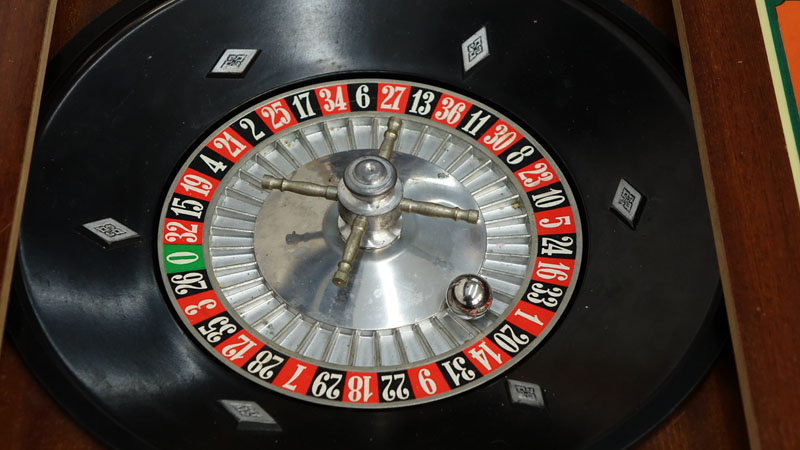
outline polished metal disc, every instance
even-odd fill
[[[401,327],[414,325],[445,314],[441,305],[449,281],[462,273],[479,271],[486,256],[487,241],[485,225],[456,222],[409,214],[402,216],[402,235],[398,241],[386,248],[363,251],[350,283],[341,289],[329,282],[342,253],[343,243],[336,224],[338,213],[336,203],[302,197],[288,193],[273,193],[266,200],[256,223],[254,248],[257,262],[265,280],[288,307],[311,321],[320,322],[320,326],[339,328],[339,332],[368,331],[390,332]],[[409,198],[426,201],[435,201],[467,209],[478,208],[475,200],[461,183],[438,167],[420,158],[400,153],[392,160],[403,180],[411,180],[405,191]],[[355,151],[335,153],[306,164],[295,172],[292,179],[315,182],[324,182],[338,177],[346,165],[362,152]],[[397,359],[394,355],[381,355],[384,364]]]

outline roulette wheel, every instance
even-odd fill
[[[683,398],[706,371],[724,339],[715,257],[688,102],[669,48],[636,16],[616,3],[555,0],[530,4],[442,2],[216,2],[211,1],[124,2],[78,37],[50,70],[21,229],[11,331],[26,361],[63,406],[102,440],[117,448],[295,448],[324,445],[337,447],[622,448],[650,429]]]

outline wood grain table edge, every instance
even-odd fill
[[[0,76],[7,90],[0,101],[0,114],[6,122],[6,131],[0,139],[0,155],[3,163],[0,167],[0,178],[3,196],[0,213],[0,249],[3,253],[0,281],[0,343],[2,339],[5,323],[16,254],[18,236],[38,118],[46,65],[55,18],[57,0],[6,0],[0,4],[0,16],[6,19],[0,39],[0,53],[3,59],[0,69]],[[14,134],[15,130],[25,130],[24,135]]]
[[[672,0],[683,62],[693,119],[695,126],[699,154],[708,204],[719,268],[732,342],[734,346],[741,341],[740,332],[735,320],[735,304],[730,284],[730,277],[721,226],[716,200],[714,185],[709,162],[702,116],[702,109],[699,105],[697,86],[694,80],[691,53],[688,48],[686,29],[682,8],[680,0]],[[756,434],[751,429],[753,422],[747,419],[749,405],[749,396],[741,393],[742,387],[747,385],[746,371],[737,370],[740,391],[739,395],[745,416],[745,425],[748,429],[748,437]],[[734,361],[741,352],[733,351]],[[750,447],[754,449],[752,442],[750,442]]]
[[[800,248],[800,215],[792,175],[754,1],[673,0],[689,88],[727,309],[750,445],[752,449],[800,449],[800,361],[800,345],[794,328],[800,323],[800,272],[797,252]]]

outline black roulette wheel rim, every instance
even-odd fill
[[[616,424],[593,425],[590,413],[576,412],[573,418],[565,405],[577,405],[580,392],[569,393],[554,384],[543,383],[547,408],[538,409],[509,404],[506,382],[507,377],[537,382],[548,378],[535,371],[532,380],[514,371],[545,357],[567,367],[567,372],[578,370],[574,364],[553,355],[553,349],[565,350],[585,345],[587,337],[578,332],[567,340],[570,319],[599,304],[584,290],[597,287],[598,261],[606,250],[592,233],[595,229],[618,233],[647,233],[647,219],[665,200],[644,174],[619,169],[614,174],[614,185],[589,186],[575,173],[588,171],[566,149],[577,146],[556,130],[565,124],[546,117],[543,105],[539,111],[514,96],[496,89],[487,89],[485,74],[500,57],[495,56],[470,72],[463,73],[457,51],[445,58],[431,50],[431,57],[414,52],[391,54],[399,48],[389,44],[387,53],[371,52],[369,64],[362,60],[356,62],[316,61],[300,69],[288,59],[288,51],[278,49],[276,56],[263,49],[252,70],[259,70],[258,64],[273,60],[292,68],[279,73],[281,78],[248,85],[251,75],[239,80],[212,80],[205,77],[214,61],[204,59],[191,72],[199,84],[217,83],[217,92],[224,82],[227,99],[181,134],[180,144],[173,144],[168,163],[154,160],[159,176],[150,183],[147,205],[131,208],[115,206],[85,211],[78,203],[46,201],[58,181],[48,181],[62,166],[80,173],[79,167],[85,167],[82,179],[104,178],[86,164],[68,163],[55,153],[52,161],[48,159],[59,137],[68,140],[59,121],[63,119],[63,108],[76,96],[75,87],[87,86],[83,78],[111,68],[103,66],[134,36],[171,14],[171,9],[187,8],[186,3],[172,2],[163,7],[134,1],[117,7],[110,15],[116,23],[121,17],[129,18],[112,26],[94,25],[106,31],[87,40],[104,40],[113,35],[107,47],[95,42],[94,52],[84,52],[60,77],[49,73],[51,81],[40,126],[32,174],[22,231],[10,329],[26,360],[60,402],[102,440],[118,448],[176,448],[194,446],[243,448],[265,440],[274,441],[276,448],[306,444],[321,439],[332,445],[368,446],[382,444],[405,445],[415,442],[440,447],[454,441],[465,447],[516,445],[530,441],[529,425],[542,434],[540,444],[547,448],[618,448],[626,445],[650,428],[684,396],[707,369],[723,340],[714,258],[704,201],[688,201],[689,216],[701,224],[684,231],[708,238],[707,247],[690,262],[706,275],[697,285],[703,289],[705,301],[692,319],[691,334],[677,339],[684,351],[644,369],[644,374],[658,366],[662,372],[648,375],[653,379],[628,399],[624,393],[615,393],[625,406],[602,412],[619,418]],[[137,221],[142,209],[156,211],[166,195],[165,190],[187,153],[212,130],[253,100],[314,82],[367,76],[426,82],[467,94],[501,110],[544,142],[562,166],[579,199],[587,235],[587,258],[581,286],[558,329],[523,362],[481,387],[439,403],[379,412],[338,410],[325,406],[313,406],[269,392],[234,374],[213,359],[190,338],[164,300],[164,289],[153,270],[157,220]],[[133,310],[121,313],[98,308],[97,299],[105,294],[89,295],[68,287],[70,295],[42,296],[41,280],[47,275],[48,283],[59,284],[59,272],[32,262],[47,257],[35,238],[43,235],[41,219],[49,213],[37,204],[58,210],[64,218],[60,226],[68,239],[50,242],[52,246],[69,245],[75,253],[106,255],[124,266],[125,252],[140,252],[134,276],[146,281],[152,300],[148,303],[159,318],[151,333],[162,338],[147,338],[147,342],[129,343],[126,349],[146,356],[114,356],[120,350],[110,343],[122,338],[109,328],[98,334],[89,327],[77,329],[69,323],[87,323],[73,307],[88,315],[136,314]],[[659,99],[669,98],[674,103],[670,113],[655,113],[650,119],[674,120],[686,135],[677,139],[684,152],[678,157],[692,167],[682,174],[701,187],[698,162],[694,153],[694,138],[683,86],[674,80],[675,69],[663,63],[671,57],[652,36],[652,31],[624,8],[603,1],[604,7],[570,2],[552,2],[542,7],[535,25],[547,26],[547,18],[570,18],[601,29],[613,29],[614,36],[623,35],[613,50],[637,55],[640,67],[633,68],[662,88]],[[223,398],[252,399],[267,409],[283,428],[281,432],[243,432],[235,430],[235,422],[215,401]],[[77,232],[83,223],[110,215],[142,233],[142,239],[125,247],[105,250]],[[619,177],[627,177],[649,197],[641,220],[633,231],[608,210]],[[441,437],[441,427],[418,425],[427,421],[448,422],[462,408],[482,411],[489,425],[481,439],[468,439],[458,434]],[[459,42],[486,22],[490,38],[500,31],[492,26],[502,20],[493,15],[478,20],[467,12],[451,21],[456,37],[445,34],[455,51]],[[170,366],[180,359],[155,356],[164,336],[179,340],[175,347],[190,353],[188,359],[195,367],[190,374]],[[319,425],[341,413],[348,422],[373,425],[359,436],[334,431],[332,425]],[[620,136],[592,136],[610,128],[593,123],[588,134],[574,131],[585,144],[595,139],[612,141]],[[645,348],[623,363],[670,352],[663,347]],[[623,379],[634,375],[627,371],[607,372],[599,369],[597,383],[612,386],[608,378],[618,374]],[[115,191],[128,200],[115,199],[118,205],[131,205],[140,201],[128,188]],[[154,132],[141,126],[121,128],[122,137],[135,139],[134,134]],[[153,375],[154,366],[165,373],[175,371],[181,374],[170,383]],[[574,127],[603,120],[586,111]],[[214,46],[212,60],[223,50],[241,43],[234,40]],[[138,363],[150,373],[147,377],[125,375],[124,369],[136,373]],[[565,95],[563,110],[577,111],[573,97]],[[201,439],[192,436],[199,430],[214,429],[214,436]],[[620,309],[628,315],[629,309],[643,306],[632,299]],[[308,437],[310,428],[324,430],[325,438]],[[99,354],[110,354],[113,362],[95,363]],[[164,67],[154,70],[163,76],[180,69]],[[570,74],[566,65],[553,64],[553,71]],[[198,44],[188,54],[210,55]],[[557,54],[563,46],[539,57],[565,58]],[[230,95],[229,86],[248,84],[241,91]],[[624,36],[624,32],[641,31],[647,38]],[[532,78],[552,83],[557,75],[541,76]],[[605,99],[597,103],[606,106],[623,99]],[[626,285],[619,280],[608,290],[620,290]],[[193,390],[177,387],[177,378],[187,383]],[[97,343],[104,336],[109,337],[109,348]],[[201,399],[189,400],[193,392],[203,392]],[[274,11],[291,9],[285,5],[274,4]],[[614,109],[616,115],[630,121],[630,116]],[[106,294],[121,295],[115,289],[106,287]],[[195,18],[202,16],[202,8],[194,8]],[[362,10],[363,17],[375,17],[374,13]],[[177,112],[171,119],[174,125],[180,122]],[[524,419],[506,419],[509,412]],[[510,42],[497,39],[499,49]],[[558,89],[573,94],[563,83]],[[512,422],[512,427],[501,425],[504,419]],[[87,322],[94,325],[105,323],[97,319]],[[127,295],[131,300],[149,296]],[[641,138],[651,144],[653,135]],[[112,91],[117,80],[106,85]],[[133,321],[147,326],[141,317]],[[341,50],[347,57],[353,49]],[[244,5],[230,5],[231,11]],[[88,134],[101,133],[99,127]],[[120,166],[118,161],[105,168]],[[638,93],[642,87],[629,87]],[[179,94],[185,102],[190,96]],[[120,379],[109,381],[115,373]],[[592,92],[588,85],[582,93]],[[88,64],[81,63],[89,54]],[[548,105],[558,108],[557,101]],[[691,194],[702,196],[702,190]],[[149,403],[138,398],[149,397]],[[162,406],[152,405],[158,399]],[[61,261],[74,257],[61,256]]]

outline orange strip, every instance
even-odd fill
[[[787,0],[776,8],[778,21],[788,65],[796,101],[800,101],[798,97],[800,94],[800,1],[794,0]],[[800,110],[800,104],[798,104],[798,110]]]

